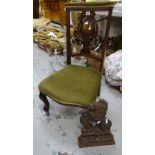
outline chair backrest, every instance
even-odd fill
[[[74,56],[84,56],[88,58],[95,59],[95,61],[99,62],[99,69],[102,73],[102,71],[103,64],[106,48],[107,50],[109,33],[111,22],[111,20],[113,7],[115,3],[113,2],[109,3],[89,3],[85,2],[81,3],[71,2],[73,3],[69,2],[65,4],[66,8],[66,24],[67,48],[67,64],[71,64],[71,57]],[[77,12],[81,14],[79,20],[78,24],[74,29],[74,35],[72,38],[70,30],[71,26],[70,20],[71,22],[71,12]],[[103,27],[103,29],[99,29],[98,24],[99,20],[96,19],[96,11],[100,12],[104,15],[102,20],[105,20],[106,22]],[[72,39],[76,43],[82,46],[80,52],[74,53],[72,47]]]

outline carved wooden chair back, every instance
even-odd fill
[[[111,21],[113,6],[89,6],[87,7],[80,5],[75,6],[71,6],[66,3],[66,13],[67,41],[67,64],[71,64],[71,57],[74,56],[84,56],[88,58],[94,59],[97,63],[99,63],[98,69],[102,72],[103,62],[108,43],[108,39],[111,22]],[[78,25],[77,24],[76,29],[74,26],[74,35],[75,36],[71,37],[70,27],[71,29],[71,12],[75,12],[74,11],[81,13],[81,14]],[[103,15],[105,12],[105,18],[101,19],[106,21],[103,27],[103,29],[99,29],[98,26],[98,21],[101,21],[96,19],[96,11],[102,11]],[[72,41],[73,39],[76,43],[81,45],[81,51],[76,53],[73,52],[72,45]]]

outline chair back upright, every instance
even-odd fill
[[[66,27],[67,47],[67,64],[71,64],[71,57],[74,56],[82,56],[93,59],[99,63],[99,67],[98,69],[102,72],[103,63],[106,49],[107,49],[108,43],[109,32],[111,23],[112,13],[114,3],[108,4],[109,5],[102,3],[98,4],[98,3],[71,3],[69,2],[65,4],[66,10]],[[71,36],[71,13],[73,12],[78,12],[79,16],[79,20],[77,25],[73,27],[74,29],[73,36]],[[105,20],[104,25],[102,29],[98,26],[100,20],[96,20],[96,11],[100,12],[101,10],[103,15],[105,12],[104,18],[101,20]],[[72,45],[75,43],[79,45],[80,45],[80,52],[73,52],[73,50]]]

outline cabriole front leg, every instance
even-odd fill
[[[47,99],[46,95],[40,92],[40,95],[39,96],[42,101],[43,101],[44,105],[43,109],[46,113],[47,116],[49,116],[49,103]]]

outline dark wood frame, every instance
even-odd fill
[[[84,7],[86,6],[71,7],[71,6],[66,8],[66,19],[67,35],[67,64],[71,64],[71,56],[84,56],[93,58],[97,60],[98,61],[100,61],[100,65],[99,69],[102,73],[103,62],[104,56],[105,55],[105,51],[108,45],[108,39],[111,22],[112,14],[113,7],[111,6],[107,7],[101,6],[93,7],[95,6]],[[99,58],[89,54],[79,53],[81,54],[77,53],[79,54],[73,54],[71,50],[70,33],[70,12],[72,11],[108,11],[108,15],[106,19],[107,19],[106,31],[105,32],[104,40],[102,48],[101,57]]]
[[[103,6],[102,5],[94,6],[80,5],[82,4],[75,6],[77,5],[70,6],[70,5],[68,6],[69,3],[66,3],[66,18],[67,36],[67,65],[70,65],[71,63],[71,56],[84,56],[93,58],[100,62],[100,64],[99,69],[102,73],[103,61],[105,55],[105,51],[108,45],[108,38],[111,22],[112,15],[113,5]],[[73,11],[94,11],[92,12],[99,11],[107,11],[108,13],[107,19],[106,17],[107,23],[104,38],[104,40],[101,52],[101,56],[102,57],[98,58],[89,53],[83,53],[73,54],[71,49],[70,34],[70,12]],[[40,96],[39,94],[40,99],[44,102],[44,108],[43,108],[47,115],[49,115],[49,103],[45,94],[41,92],[40,91]],[[82,105],[68,104],[61,103],[57,101],[59,103],[66,106],[75,106],[83,108],[87,108],[83,106]]]
[[[38,19],[39,17],[39,0],[33,0],[33,17],[34,19]]]

